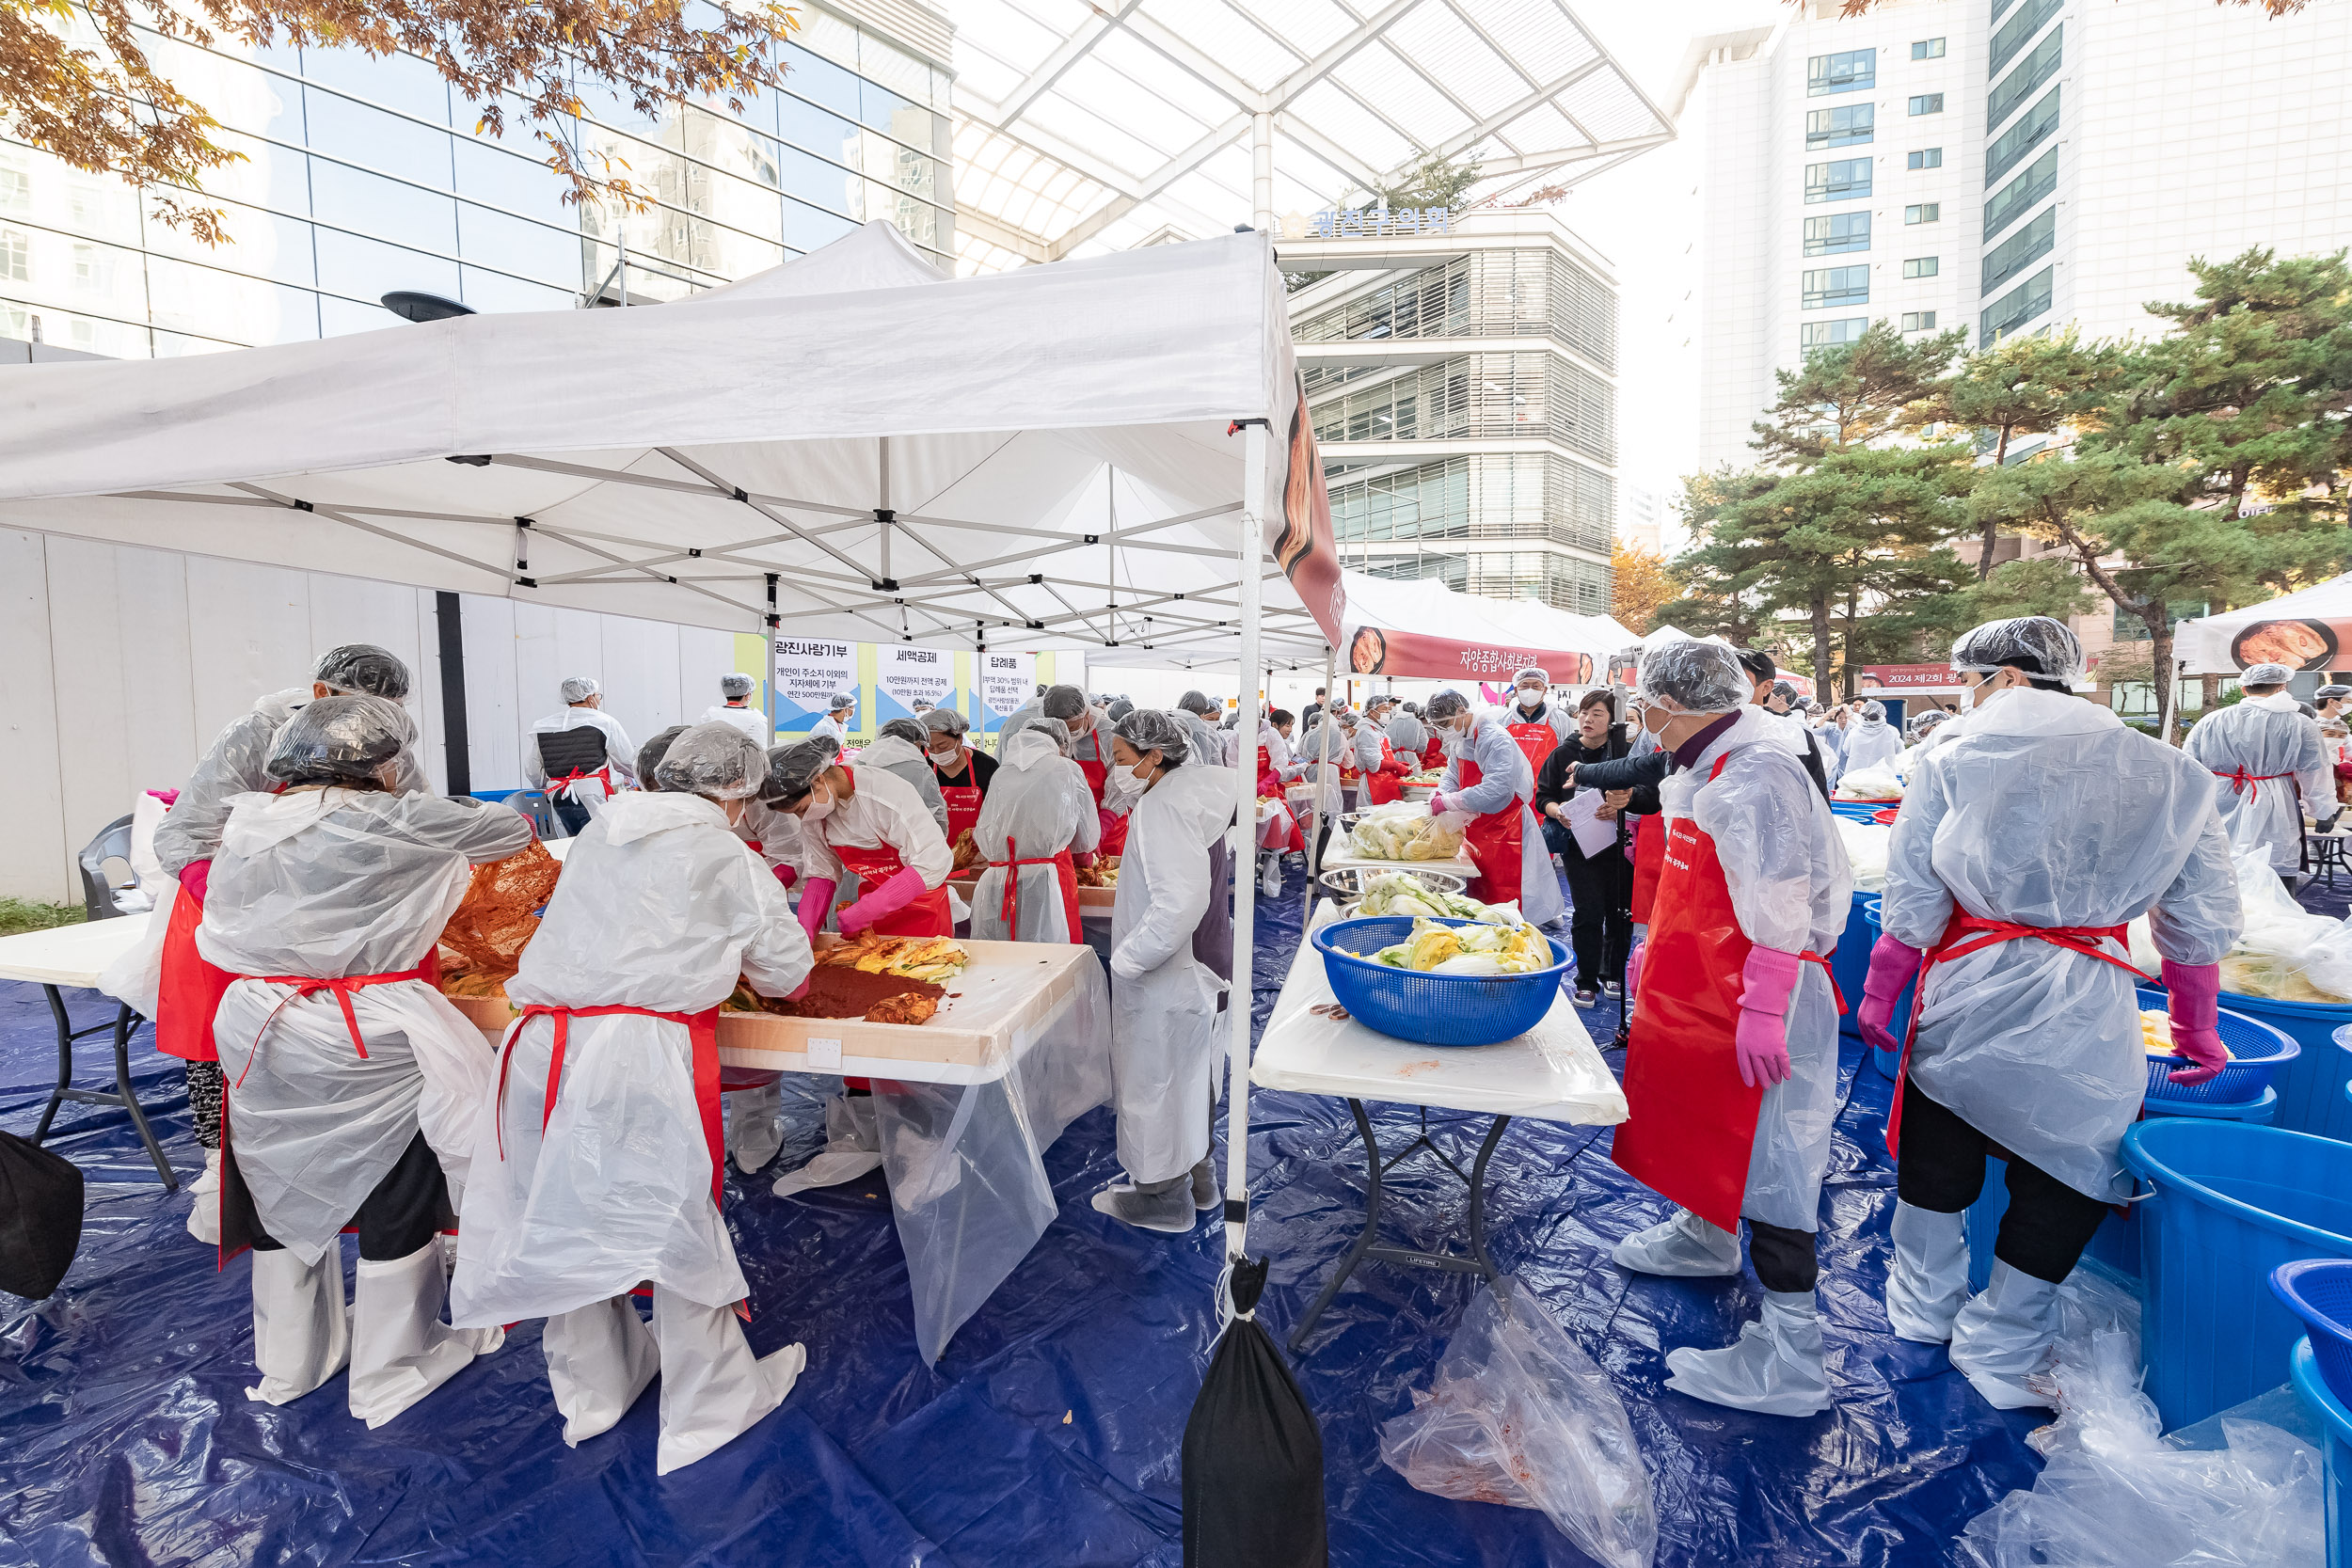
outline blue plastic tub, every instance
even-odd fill
[[[2326,1387],[2307,1340],[2295,1346],[2290,1361],[2291,1382],[2322,1428],[2323,1487],[2327,1543],[2326,1568],[2352,1568],[2352,1410]]]
[[[1989,1282],[1999,1223],[2007,1209],[2006,1161],[1988,1157],[1986,1181],[1980,1196],[1965,1212],[1965,1234],[1968,1247],[1970,1290],[1982,1291]],[[2082,1254],[2084,1261],[2094,1262],[2125,1278],[2137,1278],[2141,1271],[2140,1236],[2137,1216],[2138,1205],[2134,1205],[2120,1213],[2109,1212]]]
[[[2271,1290],[2305,1323],[2312,1350],[2331,1394],[2340,1402],[2352,1402],[2352,1262],[2325,1259],[2310,1259],[2283,1265],[2271,1274]]]
[[[1853,801],[1833,800],[1830,804],[1834,815],[1860,822],[1875,822],[1880,812],[1899,809],[1900,801]]]
[[[2142,1116],[2146,1117],[2172,1117],[2228,1120],[2249,1125],[2269,1126],[2275,1123],[2280,1100],[2275,1089],[2265,1088],[2259,1099],[2235,1103],[2191,1101],[2161,1101],[2151,1099],[2143,1101]]]
[[[2222,1006],[2281,1029],[2302,1048],[2299,1057],[2274,1072],[2272,1083],[2280,1100],[2277,1125],[2280,1129],[2352,1142],[2352,1105],[2342,1093],[2345,1058],[2329,1047],[2338,1030],[2352,1024],[2352,1004],[2312,1004],[2277,1001],[2225,990],[2219,995]]]
[[[2151,1112],[2196,1104],[2242,1104],[2259,1099],[2299,1056],[2302,1049],[2291,1035],[2272,1024],[2230,1007],[2217,1013],[2217,1032],[2233,1060],[2218,1075],[2203,1084],[2186,1087],[2169,1083],[2170,1072],[2189,1064],[2181,1057],[2149,1057],[2146,1097]],[[2166,1008],[2169,1000],[2162,989],[2138,988],[2137,1006],[2144,1010]]]
[[[1899,1038],[1911,1017],[1917,983],[1915,978],[1899,994],[1891,1016],[1896,1035]],[[1862,919],[1868,943],[1873,946],[1883,931],[1883,900],[1873,895],[1862,907]],[[1891,1082],[1899,1075],[1900,1051],[1872,1048],[1869,1053],[1872,1065],[1881,1075]],[[1860,1002],[1858,990],[1849,1004],[1858,1012]],[[1860,1037],[1857,1024],[1854,1037]]]
[[[2121,1151],[2125,1166],[2153,1191],[2137,1207],[2144,1296],[2141,1345],[2147,1389],[2169,1431],[2192,1423],[2276,1386],[2277,1370],[2304,1325],[2268,1288],[2268,1275],[2280,1264],[2307,1258],[2352,1258],[2352,1145],[2271,1128],[2205,1117],[2160,1117],[2129,1128]]]
[[[1549,967],[1522,974],[1496,976],[1447,975],[1408,971],[1375,962],[1364,956],[1406,940],[1411,934],[1413,916],[1360,918],[1335,922],[1315,932],[1311,940],[1323,957],[1334,997],[1347,1011],[1379,1032],[1417,1043],[1439,1046],[1470,1047],[1499,1043],[1532,1029],[1559,999],[1561,983],[1572,960],[1565,945],[1546,938],[1554,960]],[[1445,919],[1437,923],[1460,928],[1478,923]]]
[[[1866,930],[1864,912],[1876,897],[1857,891],[1851,896],[1851,910],[1841,936],[1829,957],[1832,978],[1848,1009],[1838,1019],[1840,1036],[1852,1040],[1859,1040],[1858,1014],[1867,973],[1871,947],[1876,936],[1875,928]]]

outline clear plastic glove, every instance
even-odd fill
[[[813,942],[833,904],[836,890],[836,882],[831,878],[813,878],[803,890],[797,913],[804,931]]]
[[[1882,935],[1872,948],[1868,973],[1857,1022],[1864,1041],[1878,1051],[1900,1051],[1903,1041],[1892,1032],[1894,1006],[1903,989],[1909,985],[1924,961],[1924,955],[1893,936]]]
[[[181,886],[187,891],[199,907],[204,902],[212,860],[206,859],[190,863],[183,868],[178,877]]]
[[[843,935],[852,935],[905,908],[926,890],[921,873],[914,867],[904,867],[839,912],[836,923]]]
[[[2210,1081],[2228,1066],[2229,1056],[2217,1034],[2218,964],[2188,965],[2167,959],[2161,965],[2160,977],[2168,991],[2168,1008],[2175,1051],[2196,1065],[2169,1072],[2169,1082],[2188,1088]]]

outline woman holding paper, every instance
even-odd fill
[[[1571,943],[1576,958],[1575,1006],[1590,1009],[1602,993],[1616,996],[1630,939],[1631,869],[1624,849],[1629,815],[1658,811],[1656,787],[1601,792],[1571,783],[1573,768],[1624,758],[1631,743],[1614,727],[1613,699],[1606,690],[1594,690],[1581,701],[1572,737],[1550,752],[1537,776],[1534,800],[1547,847],[1561,859],[1572,903]]]

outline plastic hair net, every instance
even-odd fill
[[[1354,708],[1343,704],[1335,704],[1327,709],[1327,716],[1334,722],[1345,726],[1352,726],[1359,721],[1359,716]]]
[[[815,778],[836,763],[838,750],[815,739],[779,748],[769,754],[766,782],[760,797],[768,803],[789,806],[807,794]]]
[[[1821,703],[1816,701],[1807,705],[1804,710],[1808,716],[1825,715],[1827,710]]]
[[[923,721],[914,718],[899,718],[885,722],[877,733],[877,737],[889,736],[903,739],[918,748],[925,746],[929,733]]]
[[[600,694],[600,685],[595,678],[583,675],[565,678],[560,688],[562,699],[566,705],[578,705]]]
[[[729,699],[747,697],[755,689],[756,683],[749,673],[738,672],[723,675],[720,682],[720,688],[723,696]]]
[[[2282,663],[2265,662],[2248,667],[2240,677],[2241,687],[2287,684],[2292,673]]]
[[[1914,737],[1922,736],[1954,717],[1947,711],[1941,708],[1929,708],[1909,721],[1905,727]]]
[[[769,774],[766,753],[759,744],[731,724],[714,721],[690,727],[673,740],[656,773],[661,789],[695,794],[720,800],[747,799],[761,792]]]
[[[1177,708],[1202,716],[1213,716],[1218,711],[1215,704],[1203,693],[1198,690],[1187,690],[1179,698]]]
[[[1160,751],[1167,767],[1180,767],[1188,755],[1187,733],[1180,721],[1168,711],[1137,708],[1132,711],[1115,726],[1114,736],[1124,740],[1138,752]]]
[[[1862,718],[1867,721],[1883,721],[1886,712],[1883,705],[1876,701],[1867,701],[1861,705],[1860,713]]]
[[[1123,695],[1113,700],[1106,709],[1106,715],[1115,722],[1124,718],[1134,710],[1134,705]]]
[[[1423,716],[1434,722],[1469,710],[1470,705],[1467,698],[1457,690],[1447,689],[1433,695],[1426,704]]]
[[[831,736],[816,736],[807,743],[818,747],[830,757],[837,759],[841,753],[842,748],[838,739]]]
[[[671,726],[655,735],[639,749],[635,763],[635,774],[644,788],[660,789],[658,768],[672,745],[689,727],[679,724]]]
[[[1800,694],[1794,686],[1785,681],[1775,682],[1771,695],[1778,697],[1794,705],[1799,702]]]
[[[2342,700],[2352,697],[2352,685],[2329,684],[2319,688],[2314,695],[2316,701]]]
[[[271,778],[288,782],[336,779],[379,784],[414,736],[413,723],[399,704],[372,694],[337,695],[305,704],[277,734],[264,769]]]
[[[1539,667],[1528,667],[1517,672],[1513,683],[1515,689],[1525,687],[1549,688],[1550,681],[1547,671]]]
[[[1066,721],[1080,717],[1086,712],[1087,703],[1082,689],[1073,685],[1054,685],[1044,692],[1040,705],[1043,717]]]
[[[968,720],[957,709],[934,706],[923,715],[922,723],[927,733],[946,732],[960,737],[967,734],[970,727]]]
[[[827,705],[829,712],[836,712],[846,709],[853,708],[855,705],[854,693],[843,692],[836,692],[830,695]]]
[[[1733,650],[1720,643],[1689,640],[1665,645],[1648,654],[1641,664],[1637,689],[1645,701],[1670,701],[1685,713],[1718,714],[1733,712],[1749,702],[1754,685]]]
[[[331,649],[317,660],[312,678],[343,693],[366,693],[399,703],[408,695],[410,687],[409,673],[405,664],[387,649],[372,644],[347,644]]]
[[[2062,623],[2047,616],[2028,616],[1987,622],[1963,634],[1953,646],[1950,662],[1955,669],[1988,673],[2012,663],[2051,680],[2073,684],[2086,673],[2086,659],[2079,639]],[[2286,679],[2282,670],[2277,679]]]

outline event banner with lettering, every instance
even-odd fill
[[[1606,679],[1607,655],[1585,651],[1506,646],[1368,625],[1353,625],[1345,630],[1342,665],[1343,673],[1445,680],[1476,680],[1507,683],[1520,669],[1534,666],[1547,671],[1554,686],[1596,685]]]
[[[774,641],[772,689],[775,694],[774,727],[781,733],[807,733],[826,711],[830,697],[838,692],[856,693],[858,675],[858,643],[848,641],[807,641],[780,638]]]
[[[978,655],[982,733],[994,735],[1011,715],[1028,703],[1035,694],[1036,655],[989,652]]]
[[[901,644],[882,644],[876,647],[875,678],[876,726],[898,718],[914,716],[917,700],[930,706],[956,706],[955,652]]]

